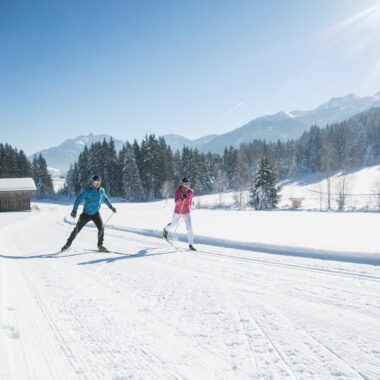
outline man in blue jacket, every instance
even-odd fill
[[[104,229],[102,219],[99,212],[102,202],[103,202],[114,212],[116,212],[115,206],[114,208],[105,193],[105,189],[101,187],[101,179],[97,174],[92,177],[91,185],[80,193],[75,201],[71,215],[74,219],[77,214],[77,210],[80,203],[84,202],[83,211],[74,230],[73,230],[66,243],[62,248],[62,251],[67,250],[71,245],[73,241],[82,228],[90,221],[93,221],[98,230],[98,249],[101,251],[108,251],[103,245],[104,235]]]

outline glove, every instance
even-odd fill
[[[111,210],[115,213],[117,212],[115,207],[113,206],[111,206]]]
[[[181,197],[182,200],[185,200],[187,198],[187,194],[182,194]]]
[[[77,214],[77,212],[76,211],[72,211],[70,215],[71,215],[72,218],[76,218]]]

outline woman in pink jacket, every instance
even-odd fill
[[[193,196],[194,196],[194,193],[190,186],[190,182],[188,178],[184,177],[181,182],[181,184],[176,191],[175,196],[175,209],[173,214],[172,221],[164,228],[163,233],[163,237],[168,240],[168,234],[172,229],[177,227],[180,221],[181,217],[184,219],[187,228],[188,236],[189,250],[197,251],[193,245],[194,238],[190,214]]]

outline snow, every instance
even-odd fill
[[[282,110],[272,115],[267,115],[257,119],[258,120],[276,121],[280,121],[285,120],[292,119],[295,117],[290,113]]]
[[[61,190],[64,187],[65,183],[65,178],[53,176],[52,179],[54,191],[57,192]]]
[[[286,111],[282,111],[284,114],[291,118],[295,118],[295,116],[291,114],[291,113]]]
[[[36,187],[34,182],[32,178],[0,178],[0,191],[32,191],[36,190]]]
[[[368,210],[378,210],[380,199],[380,165],[368,166],[370,167],[361,168],[345,173],[340,172],[334,173],[331,177],[331,188],[333,208],[336,208],[336,203],[339,185],[344,177],[346,178],[347,194],[347,201],[346,210],[353,210],[357,209]],[[320,178],[316,175],[312,175],[290,182],[286,182],[282,184],[282,197],[280,207],[290,207],[289,198],[296,197],[305,197],[303,209],[318,210],[327,208],[327,182],[326,178]]]
[[[57,168],[51,167],[49,167],[47,168],[50,175],[53,176],[57,176],[61,175],[61,170]]]
[[[68,252],[54,256],[72,228],[71,205],[44,203],[33,203],[32,212],[0,213],[0,379],[5,379],[297,379],[380,379],[380,277],[378,213],[269,212],[194,209],[192,215],[198,253],[186,251],[184,224],[179,226],[179,239],[173,248],[158,236],[162,228],[170,219],[173,202],[168,201],[141,204],[115,203],[118,213],[112,214],[106,207],[101,210],[104,221],[108,220],[104,244],[117,253],[101,253],[94,251],[97,231],[93,226],[84,227]]]
[[[337,209],[338,188],[343,178],[346,178],[347,196],[345,210],[350,211],[360,210],[365,211],[371,210],[378,211],[380,206],[380,164],[356,169],[344,173],[340,172],[332,173],[331,178],[331,205],[332,209]],[[289,209],[291,206],[290,198],[304,198],[303,205],[299,210],[306,210],[319,211],[327,209],[327,182],[326,178],[321,178],[317,175],[307,175],[294,180],[281,182],[281,197],[279,205],[279,209]],[[235,202],[233,192],[227,192],[221,194],[221,202],[218,195],[208,195],[195,198],[195,206],[203,208],[232,207]],[[248,199],[248,191],[243,191],[243,198],[246,203]]]

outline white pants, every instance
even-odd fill
[[[166,230],[169,232],[174,229],[176,230],[181,218],[183,218],[185,222],[187,228],[188,238],[188,242],[189,244],[193,244],[194,238],[190,213],[184,214],[180,214],[174,213],[172,219],[171,223],[170,223],[166,226]]]

